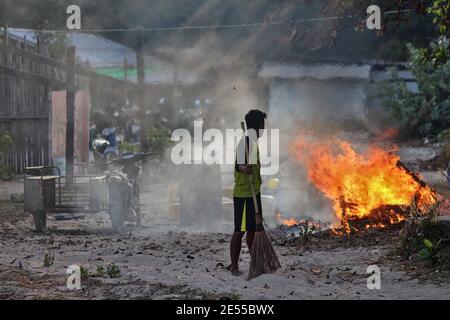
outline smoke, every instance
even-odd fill
[[[200,118],[204,120],[205,128],[231,129],[240,127],[240,123],[248,111],[255,108],[269,112],[268,127],[280,129],[280,171],[276,176],[280,178],[281,184],[278,191],[264,189],[263,193],[275,196],[276,205],[284,214],[296,217],[318,216],[322,220],[329,216],[320,195],[309,184],[302,168],[292,161],[289,151],[289,145],[299,131],[318,127],[317,123],[327,118],[364,117],[361,106],[363,98],[362,89],[350,82],[340,82],[340,78],[360,76],[360,70],[353,66],[352,72],[336,74],[343,70],[324,66],[318,66],[311,68],[283,66],[279,74],[270,74],[277,66],[265,70],[264,63],[284,58],[284,53],[295,47],[292,40],[298,40],[301,34],[306,32],[312,40],[319,41],[318,32],[328,32],[329,28],[315,27],[313,32],[307,32],[305,25],[294,27],[287,24],[279,27],[268,24],[256,27],[206,31],[144,33],[143,37],[146,53],[173,67],[173,82],[162,89],[156,88],[147,94],[157,101],[168,96],[174,97],[171,105],[148,104],[150,111],[159,111],[172,117],[172,129],[179,128],[188,108],[196,110],[197,114],[190,121]],[[233,186],[233,166],[184,165],[174,166],[170,158],[170,152],[166,152],[160,164],[153,165],[142,180],[142,188],[152,194],[146,200],[149,214],[171,219],[192,230],[202,231],[232,223],[231,190]],[[136,27],[136,23],[147,27],[188,25],[213,25],[277,20],[282,19],[286,20],[295,12],[310,13],[311,9],[293,1],[286,5],[267,0],[262,8],[252,2],[245,5],[238,1],[228,4],[217,0],[195,1],[152,1],[151,8],[145,0],[137,0],[119,9],[109,1],[103,7],[88,1],[81,1],[83,28],[99,28]],[[139,33],[104,34],[111,40],[119,40],[137,49],[140,38]],[[271,203],[263,207],[266,216],[272,215]],[[180,16],[173,16],[171,21],[169,12],[180,12]],[[285,76],[286,72],[298,72],[293,76]],[[308,80],[296,80],[300,76]],[[272,177],[264,177],[265,182]]]
[[[187,108],[196,111],[195,116],[191,117],[186,129],[191,129],[194,120],[203,120],[203,130],[210,128],[218,128],[225,134],[225,129],[239,129],[246,113],[251,109],[257,109],[267,110],[267,106],[263,103],[266,93],[261,89],[257,78],[255,57],[250,52],[241,56],[238,50],[222,51],[221,38],[214,31],[204,35],[189,47],[177,51],[178,45],[175,38],[170,40],[170,45],[159,48],[154,51],[156,57],[164,58],[172,64],[176,65],[178,80],[183,79],[188,75],[196,81],[194,87],[201,87],[196,91],[197,95],[181,90],[187,97],[179,97],[179,105],[174,105],[173,115],[176,119],[174,128],[179,128],[183,123],[179,120],[187,113],[179,111]],[[192,164],[174,165],[170,157],[170,149],[164,154],[163,165],[159,165],[158,172],[153,178],[163,180],[165,197],[170,202],[161,212],[173,214],[175,223],[185,230],[193,232],[212,231],[230,232],[233,228],[233,209],[232,202],[233,174],[234,166],[220,165]],[[195,105],[196,100],[200,101],[199,105]],[[242,45],[247,45],[247,39]],[[152,178],[144,180],[150,182]]]
[[[335,219],[331,205],[309,182],[304,169],[294,161],[289,149],[297,134],[314,130],[314,134],[327,133],[344,129],[345,120],[363,121],[365,117],[365,92],[362,84],[368,77],[370,67],[317,65],[311,67],[282,65],[279,69],[273,63],[267,68],[252,48],[265,45],[269,40],[262,40],[265,31],[262,27],[243,40],[237,37],[232,49],[223,48],[223,37],[215,32],[206,33],[188,47],[180,48],[176,35],[172,36],[167,45],[154,50],[155,56],[164,58],[176,65],[179,77],[189,74],[201,88],[196,96],[191,97],[192,102],[196,99],[211,101],[208,105],[201,104],[198,118],[204,119],[204,128],[237,129],[250,109],[260,109],[268,113],[267,128],[280,129],[280,170],[275,176],[280,179],[280,187],[276,190],[269,190],[264,183],[262,193],[267,196],[263,201],[263,213],[267,221],[274,221],[275,208],[284,218],[311,219],[332,223]],[[164,181],[166,194],[161,197],[177,199],[176,204],[169,204],[162,212],[176,211],[176,223],[185,230],[201,232],[213,230],[231,232],[233,220],[233,212],[231,191],[233,187],[233,166],[182,165],[176,166],[171,163],[170,152],[166,152],[164,169],[159,168],[159,175]],[[185,105],[175,106],[175,114],[179,116],[178,110]],[[274,176],[262,177],[265,183]],[[172,196],[167,193],[170,188]]]

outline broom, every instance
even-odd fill
[[[251,174],[249,177],[254,205],[255,211],[256,230],[251,252],[251,259],[249,271],[247,278],[249,280],[258,276],[264,273],[271,273],[276,271],[281,266],[274,250],[270,239],[264,229],[262,215],[260,211],[254,188],[253,176]],[[247,144],[245,132],[245,123],[241,121],[241,127],[244,133],[244,142],[246,158],[249,162],[249,147]]]

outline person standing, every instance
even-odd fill
[[[260,171],[261,166],[260,163],[258,145],[257,141],[265,127],[266,113],[259,110],[250,110],[245,117],[247,132],[255,131],[256,135],[249,135],[244,137],[238,144],[234,175],[235,182],[233,191],[234,213],[234,232],[231,239],[230,246],[230,251],[231,265],[226,269],[230,270],[232,275],[237,276],[241,275],[238,264],[242,243],[243,236],[246,234],[246,242],[250,252],[251,250],[256,229],[255,212],[255,208],[252,193],[252,187],[250,177],[252,175],[254,188],[257,200],[257,204],[262,215],[260,190],[262,181]],[[248,150],[249,159],[241,154],[245,152],[246,146]],[[254,159],[256,159],[256,163],[252,163]],[[240,158],[245,160],[241,163]]]

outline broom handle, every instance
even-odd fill
[[[254,188],[253,177],[253,173],[252,171],[252,175],[249,176],[251,187],[252,196],[254,204],[255,212],[255,216],[256,224],[262,224],[262,221],[256,196]],[[241,127],[244,133],[244,141],[245,153],[247,161],[250,162],[249,153],[249,147],[247,144],[245,124],[244,122],[241,122]]]

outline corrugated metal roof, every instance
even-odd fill
[[[8,33],[13,36],[18,38],[23,39],[25,38],[27,42],[34,43],[32,44],[37,44],[37,39],[35,33],[26,29],[8,28]],[[1,31],[3,28],[0,29]]]
[[[73,45],[77,47],[77,55],[81,62],[89,61],[89,65],[98,73],[123,80],[125,79],[131,82],[137,83],[136,55],[135,51],[128,47],[96,35],[83,33],[71,33],[69,36],[69,42]],[[165,61],[160,60],[152,56],[147,55],[144,57],[145,63],[145,75],[146,83],[151,84],[169,84],[174,82],[175,69],[173,65]],[[196,73],[179,68],[178,73],[178,82],[182,84],[193,84],[198,82],[199,77]],[[124,67],[125,59],[130,67],[125,74]]]
[[[362,65],[320,64],[307,65],[295,64],[264,64],[259,73],[259,77],[264,78],[281,78],[288,79],[311,78],[322,80],[337,78],[348,78],[368,80],[370,76],[371,66],[369,65]]]

